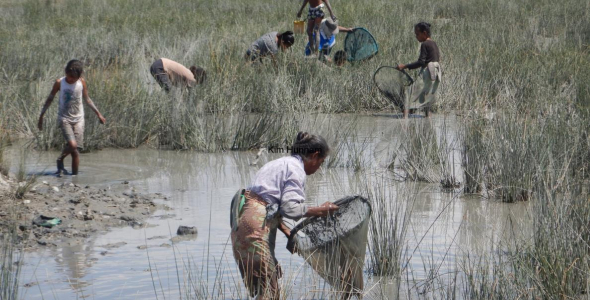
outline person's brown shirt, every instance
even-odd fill
[[[427,40],[421,43],[419,59],[417,61],[407,65],[406,66],[407,69],[415,69],[421,67],[426,67],[428,63],[433,62],[439,62],[440,58],[440,54],[439,49],[435,41]]]

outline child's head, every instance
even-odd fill
[[[310,175],[316,172],[322,164],[329,153],[330,149],[324,138],[318,135],[313,135],[306,132],[299,132],[294,143],[293,144],[291,154],[294,155],[298,155],[302,157],[304,164],[304,169],[307,175]]]
[[[347,55],[345,51],[344,50],[340,50],[336,52],[334,56],[334,62],[337,66],[341,67],[342,66],[346,63],[347,59]]]
[[[73,59],[75,60],[70,60],[67,64],[65,68],[66,82],[67,80],[70,84],[76,81],[82,76],[83,72],[83,64],[81,61],[77,60]]]
[[[278,42],[280,47],[283,51],[287,49],[293,45],[295,41],[294,36],[292,31],[286,31],[278,35]]]
[[[431,26],[429,23],[423,22],[419,22],[421,23],[417,23],[414,27],[414,30],[416,38],[419,42],[423,42],[427,40],[431,35]]]
[[[203,83],[206,79],[206,72],[203,68],[194,66],[191,66],[189,69],[192,73],[193,74],[195,79],[198,84],[203,84]]]

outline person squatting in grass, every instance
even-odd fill
[[[72,155],[72,175],[77,175],[79,166],[79,149],[83,149],[84,127],[84,111],[82,101],[83,97],[87,104],[92,109],[97,116],[101,124],[105,124],[106,120],[96,107],[88,95],[88,90],[85,79],[81,77],[83,73],[83,63],[78,60],[70,60],[65,67],[65,76],[56,80],[50,93],[46,100],[41,112],[38,123],[39,130],[43,130],[43,118],[45,113],[51,104],[57,92],[60,93],[59,97],[58,116],[57,123],[66,141],[66,145],[57,160],[57,175],[67,174],[64,164],[65,157],[70,154]]]
[[[274,255],[274,250],[277,228],[289,238],[291,234],[289,228],[281,222],[283,217],[296,220],[304,217],[325,216],[339,209],[334,203],[327,202],[317,207],[308,207],[304,202],[306,197],[304,191],[306,176],[314,174],[321,166],[329,152],[329,147],[326,141],[320,136],[299,132],[292,147],[291,155],[280,158],[267,163],[257,172],[252,185],[248,188],[237,192],[232,201],[231,218],[232,229],[231,236],[233,253],[242,277],[251,297],[258,295],[258,299],[280,299],[278,280],[282,275],[281,269]],[[291,238],[286,248],[292,253],[296,253]]]
[[[309,7],[307,19],[308,19],[308,23],[307,32],[311,51],[314,55],[318,50],[320,40],[320,36],[316,33],[319,29],[321,23],[325,16],[325,14],[323,11],[324,3],[328,10],[333,21],[336,23],[337,19],[333,12],[328,0],[304,0],[302,5],[300,9],[297,14],[297,18],[301,18],[302,12],[306,5],[309,3]]]
[[[332,60],[329,56],[334,45],[336,41],[336,35],[340,32],[352,32],[354,29],[341,26],[332,20],[328,19],[321,20],[320,28],[318,33],[320,37],[319,41],[318,48],[320,54],[319,59],[323,61],[325,60],[329,62]],[[308,56],[312,55],[311,43],[310,45],[309,41],[305,49],[305,55]],[[316,34],[314,31],[314,41]]]
[[[181,64],[166,58],[160,58],[153,63],[150,68],[150,72],[155,79],[163,89],[167,92],[171,91],[172,86],[190,88],[198,84],[202,84],[206,79],[206,73],[203,68],[194,66],[187,68]]]
[[[417,61],[407,65],[399,64],[396,68],[400,70],[421,68],[419,76],[422,76],[422,81],[419,80],[410,87],[409,93],[407,93],[404,109],[404,118],[407,118],[411,109],[420,108],[424,108],[426,117],[430,117],[430,109],[435,100],[435,93],[439,84],[441,75],[440,60],[440,54],[438,46],[431,38],[431,24],[424,22],[420,22],[414,26],[415,37],[421,44],[419,57]]]
[[[280,34],[277,32],[270,32],[265,34],[252,43],[246,52],[245,57],[246,61],[253,62],[258,61],[262,62],[262,58],[269,56],[271,57],[274,65],[276,66],[276,56],[279,52],[279,50],[284,51],[289,48],[293,45],[295,41],[294,36],[292,31],[286,31]]]

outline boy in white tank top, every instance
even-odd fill
[[[39,130],[43,130],[43,117],[58,91],[60,94],[59,99],[58,116],[57,123],[66,141],[66,145],[57,160],[57,175],[61,176],[62,173],[67,174],[63,161],[67,155],[72,154],[72,175],[77,175],[79,164],[79,149],[83,149],[84,113],[82,99],[84,99],[90,108],[95,112],[99,119],[101,124],[105,124],[106,120],[98,110],[88,95],[88,91],[85,80],[81,78],[83,71],[83,63],[77,60],[72,60],[67,63],[65,70],[65,76],[57,80],[54,84],[52,90],[46,100],[39,118],[38,125]]]

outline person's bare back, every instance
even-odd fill
[[[322,4],[323,4],[323,1],[321,0],[309,0],[309,4],[311,8],[313,8],[317,7]]]

